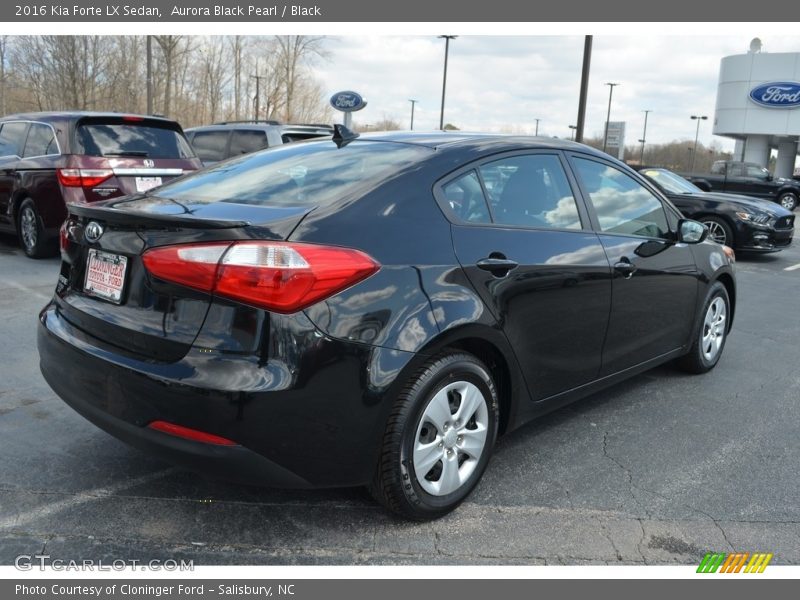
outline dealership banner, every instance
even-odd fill
[[[33,1],[0,4],[0,20],[7,22],[191,22],[214,21],[241,22],[570,22],[721,22],[753,22],[780,19],[784,21],[797,20],[798,7],[781,0],[764,0],[756,4],[727,3],[722,10],[719,3],[678,0],[662,3],[650,3],[637,0],[614,0],[580,4],[557,2],[521,2],[517,0],[494,0],[490,3],[477,0],[461,0],[449,2],[431,2],[427,0],[405,0],[401,2],[377,2],[366,0],[309,0],[286,2],[271,0],[240,1],[220,0],[136,0],[129,2],[110,0],[81,0]]]
[[[458,579],[346,580],[340,579],[292,580],[158,580],[150,579],[128,580],[0,580],[0,597],[6,600],[18,599],[74,600],[92,598],[107,600],[143,600],[147,599],[170,600],[185,598],[199,599],[252,600],[263,598],[294,600],[342,600],[363,599],[398,600],[437,598],[465,600],[484,600],[488,598],[525,599],[548,597],[587,598],[621,597],[632,598],[646,597],[651,600],[716,596],[728,599],[763,597],[786,598],[796,596],[796,581],[777,579],[748,580],[725,578],[712,583],[708,580],[700,585],[691,580],[653,580],[649,579],[611,580],[496,579],[486,580]]]

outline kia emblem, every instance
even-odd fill
[[[102,225],[95,221],[91,221],[86,225],[84,232],[84,236],[87,241],[91,243],[97,242],[103,234],[104,232]]]

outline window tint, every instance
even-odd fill
[[[575,166],[594,207],[603,231],[652,237],[667,237],[669,232],[665,213],[660,200],[644,187],[619,169],[592,160],[575,159]]]
[[[257,151],[268,147],[267,135],[264,131],[250,130],[236,130],[232,133],[230,149],[230,156],[236,156],[241,154],[245,154]]]
[[[470,172],[447,184],[442,189],[448,206],[457,217],[464,221],[479,223],[490,223],[491,221],[488,209],[481,185],[477,175],[474,171]]]
[[[46,125],[38,123],[34,123],[30,126],[25,147],[23,157],[32,157],[58,154],[58,150],[53,129]]]
[[[127,156],[157,158],[186,158],[195,156],[189,145],[180,132],[170,128],[145,124],[102,122],[89,121],[79,125],[76,133],[79,144],[85,154],[93,156]]]
[[[330,142],[314,142],[278,146],[269,152],[246,155],[204,169],[158,188],[158,196],[173,199],[186,205],[222,202],[271,206],[321,206],[347,197],[351,194],[369,191],[382,181],[401,172],[410,165],[427,157],[434,151],[421,146],[383,142],[355,141],[341,148]]]
[[[559,159],[553,155],[525,155],[512,157],[481,165],[480,170],[489,194],[495,222],[499,224],[532,227],[580,229],[581,225],[576,203]]]
[[[226,159],[226,147],[229,135],[229,131],[196,131],[192,140],[192,145],[198,157],[205,162],[217,162]]]
[[[764,179],[768,176],[769,172],[766,168],[761,167],[757,165],[752,165],[748,164],[746,167],[746,176],[760,179]]]
[[[0,130],[0,156],[8,156],[21,155],[23,141],[22,137],[27,127],[27,123],[21,122],[9,122],[3,124]]]

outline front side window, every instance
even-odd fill
[[[581,229],[581,223],[576,203],[559,158],[554,155],[537,154],[515,156],[484,164],[479,168],[489,193],[495,224],[541,228]]]
[[[588,194],[596,212],[602,231],[606,232],[649,237],[666,238],[670,235],[665,211],[660,200],[629,175],[614,167],[592,160],[577,158],[574,161],[577,172]]]

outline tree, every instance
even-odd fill
[[[165,86],[164,91],[163,114],[169,116],[171,112],[173,73],[179,52],[179,44],[184,36],[171,36],[164,35],[153,37],[156,41],[161,49],[165,64]]]
[[[322,43],[325,38],[318,36],[275,36],[278,48],[278,68],[281,74],[285,100],[283,113],[285,121],[289,122],[296,119],[294,112],[296,99],[295,94],[300,83],[302,65],[324,55]]]

